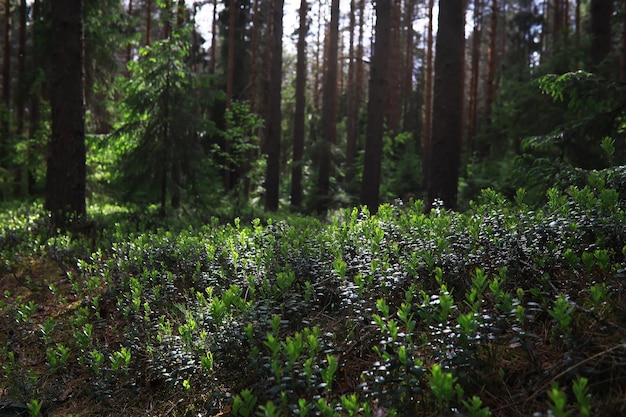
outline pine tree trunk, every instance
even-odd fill
[[[86,212],[85,199],[86,180],[85,117],[84,83],[83,0],[55,0],[52,4],[51,86],[51,109],[52,135],[49,143],[46,178],[45,209],[51,212],[54,227],[64,228],[72,221],[85,216]]]
[[[398,132],[400,122],[402,89],[401,86],[401,74],[402,64],[400,32],[401,20],[401,0],[391,0],[390,32],[389,49],[390,47],[389,56],[388,72],[387,76],[390,90],[395,93],[386,95],[386,106],[382,109],[386,117],[388,131],[391,136],[395,136]]]
[[[282,43],[283,27],[282,27],[284,0],[275,0],[271,3],[272,27],[272,34],[271,38],[272,52],[270,74],[269,105],[268,134],[266,141],[267,167],[265,188],[266,192],[265,208],[270,211],[277,211],[279,204],[280,168],[280,151],[282,115],[281,110],[282,66]]]
[[[492,0],[490,24],[490,28],[488,58],[488,62],[486,86],[487,90],[485,108],[486,119],[491,123],[491,114],[496,90],[495,77],[497,50],[497,37],[498,15],[499,11],[498,0]]]
[[[445,207],[451,209],[456,209],[457,203],[458,184],[462,127],[461,118],[463,103],[463,78],[459,76],[464,70],[463,65],[464,43],[464,0],[449,0],[440,4],[436,46],[433,109],[432,136],[428,180],[428,208],[432,207],[435,200],[440,199]]]
[[[429,163],[430,165],[430,146],[431,142],[433,87],[433,41],[434,37],[433,30],[433,14],[434,0],[429,0],[428,5],[428,24],[426,46],[426,57],[425,74],[424,78],[425,82],[424,113],[424,128],[423,139],[422,170],[423,182],[424,188],[428,188],[428,176],[430,172]]]
[[[16,97],[16,107],[17,129],[16,134],[21,139],[25,131],[25,106],[27,94],[26,78],[26,37],[27,15],[27,4],[26,0],[21,0],[19,10],[18,48],[18,91]],[[23,164],[17,170],[17,175],[16,190],[17,194],[25,194],[26,188],[23,180],[28,177],[28,172],[27,165]]]
[[[392,0],[379,0],[376,4],[375,44],[372,59],[369,86],[369,97],[367,109],[368,118],[363,173],[361,188],[361,204],[367,205],[371,213],[376,213],[379,205],[379,193],[381,177],[381,167],[383,147],[384,123],[384,112],[388,83],[387,78],[390,55],[390,46],[392,11]]]
[[[474,137],[476,133],[477,127],[478,91],[481,50],[482,26],[482,10],[480,0],[474,0],[474,24],[472,42],[472,51],[470,81],[468,120],[468,151],[472,152],[474,148]]]
[[[405,17],[404,26],[406,29],[405,48],[405,52],[403,70],[404,75],[402,89],[402,102],[403,106],[402,113],[402,127],[404,131],[414,131],[416,127],[415,121],[413,115],[410,115],[411,107],[411,102],[413,90],[414,53],[414,39],[413,20],[415,4],[415,0],[406,0],[405,5],[406,9],[404,17]]]
[[[10,81],[11,75],[10,71],[11,67],[11,38],[10,38],[12,22],[10,8],[11,10],[10,0],[5,3],[4,12],[3,51],[2,78],[2,99],[4,107],[4,111],[2,113],[2,131],[3,139],[8,142],[10,130],[11,98],[11,83]]]
[[[349,62],[348,71],[347,99],[346,136],[346,182],[350,183],[353,177],[352,168],[356,156],[357,134],[357,125],[358,109],[356,106],[356,81],[355,48],[354,44],[355,38],[356,16],[356,0],[351,0],[350,6],[349,23],[349,43],[348,58]]]
[[[306,35],[308,27],[307,22],[307,14],[308,6],[306,0],[301,0],[299,12],[299,24],[297,48],[296,81],[295,100],[294,123],[293,154],[292,165],[291,200],[291,206],[298,208],[302,205],[302,169],[305,133],[305,109],[306,101],[305,97],[306,79]]]
[[[126,45],[126,52],[125,61],[126,67],[128,67],[128,64],[131,62],[132,58],[132,46],[130,42]],[[128,4],[127,13],[129,18],[132,18],[133,14],[133,0],[128,0]],[[128,71],[126,71],[126,76],[130,75]]]
[[[331,0],[331,18],[328,33],[326,64],[326,71],[323,86],[323,97],[321,122],[322,136],[320,140],[320,156],[317,186],[317,192],[316,211],[322,213],[328,210],[331,198],[330,194],[330,174],[332,162],[332,146],[336,141],[336,107],[338,55],[338,33],[339,11],[339,0]]]
[[[228,14],[229,18],[228,29],[228,52],[227,61],[226,84],[226,109],[230,109],[233,98],[234,92],[235,55],[236,46],[235,42],[237,4],[237,0],[230,0]],[[232,165],[226,160],[223,175],[223,184],[224,188],[227,192],[233,190],[233,180]],[[232,146],[227,138],[224,142],[224,153],[227,155],[231,155],[232,151]]]
[[[620,66],[620,80],[626,80],[626,0],[622,4],[622,24],[621,43]]]
[[[217,0],[213,0],[212,6],[213,6],[212,10],[213,14],[212,15],[211,38],[210,65],[209,74],[215,74],[217,56],[216,52],[217,46]]]
[[[604,60],[608,55],[611,49],[611,40],[612,36],[611,29],[611,18],[613,10],[613,4],[612,0],[591,0],[590,4],[591,20],[591,45],[590,54],[592,69],[605,76],[609,76],[609,71],[601,67]]]

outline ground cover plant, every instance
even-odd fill
[[[0,233],[0,284],[3,292],[0,307],[0,403],[18,415],[83,416],[254,416],[312,415],[331,416],[560,416],[623,415],[626,411],[626,219],[622,168],[590,173],[584,185],[549,189],[544,208],[529,208],[520,189],[512,202],[488,188],[463,214],[437,208],[426,214],[420,201],[382,205],[375,216],[362,208],[341,211],[324,220],[309,217],[201,222],[186,225],[184,220],[152,219],[100,207],[90,230],[65,234],[55,233],[39,205],[17,207],[2,214]]]

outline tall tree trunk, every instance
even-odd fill
[[[405,131],[414,131],[416,126],[413,115],[409,114],[410,110],[411,98],[413,91],[414,52],[414,40],[415,34],[413,28],[413,20],[415,4],[415,0],[406,0],[405,5],[406,8],[404,16],[405,20],[403,25],[406,29],[405,47],[403,71],[404,75],[402,89],[402,129]]]
[[[463,63],[464,41],[464,0],[449,0],[440,4],[436,47],[432,134],[428,181],[428,208],[432,207],[435,200],[440,199],[447,208],[453,209],[457,208],[457,199],[462,127],[461,118],[463,103],[463,78],[458,76],[464,72]]]
[[[85,113],[84,82],[83,0],[54,0],[52,5],[51,88],[51,109],[52,133],[48,150],[45,201],[45,209],[51,212],[54,226],[64,228],[69,222],[86,215],[85,195],[86,185]]]
[[[486,119],[491,123],[491,114],[496,91],[495,76],[497,53],[497,35],[498,17],[499,9],[498,0],[492,0],[491,10],[489,43],[487,76],[486,85],[487,90],[485,108]]]
[[[128,67],[128,64],[131,62],[132,58],[132,45],[130,41],[126,46],[126,52],[125,61],[126,67]],[[128,6],[127,13],[129,18],[132,18],[133,14],[133,0],[128,0]],[[130,75],[128,71],[125,74]]]
[[[401,81],[402,59],[401,50],[400,32],[401,20],[401,0],[391,0],[390,32],[389,49],[389,59],[388,72],[387,76],[390,89],[396,92],[395,94],[386,94],[386,106],[382,109],[386,118],[388,131],[392,137],[398,132],[400,120],[401,98],[402,94]]]
[[[18,91],[16,97],[16,102],[17,134],[20,140],[24,139],[25,127],[25,107],[27,94],[26,77],[26,42],[27,10],[27,0],[21,0],[19,10],[18,48]],[[20,194],[25,194],[24,179],[28,179],[28,169],[26,164],[22,164],[22,166],[17,168],[17,176],[18,180],[16,184],[16,191]]]
[[[320,95],[319,93],[320,75],[325,69],[320,64],[320,59],[321,53],[324,48],[322,45],[321,37],[323,17],[322,16],[322,6],[323,0],[318,0],[318,11],[317,15],[318,19],[318,23],[316,35],[316,46],[315,61],[313,73],[314,80],[313,93],[313,104],[316,111],[319,111],[319,99]]]
[[[626,0],[622,4],[622,24],[621,43],[620,66],[620,80],[626,80]]]
[[[236,22],[237,4],[237,0],[230,0],[228,14],[229,18],[228,35],[228,49],[226,81],[226,108],[230,109],[233,98],[234,90],[235,56]],[[223,177],[224,190],[229,191],[233,189],[233,184],[232,165],[226,161]],[[231,144],[227,138],[224,143],[224,153],[229,156],[232,152]]]
[[[265,183],[266,196],[265,203],[265,208],[270,211],[277,211],[279,204],[280,168],[280,150],[282,117],[281,108],[282,64],[282,56],[283,14],[284,0],[273,0],[271,3],[272,25],[272,34],[271,38],[272,52],[270,74],[269,105],[268,134],[266,140],[267,168]]]
[[[31,67],[38,70],[44,66],[40,44],[42,28],[42,8],[40,0],[34,0],[32,7],[31,51]],[[35,138],[40,128],[40,119],[41,113],[40,109],[43,92],[43,87],[41,83],[37,83],[36,88],[32,88],[29,94],[29,138]],[[33,153],[29,147],[27,147],[26,161],[25,165],[28,172],[27,186],[28,188],[28,195],[33,195],[35,192],[36,183],[32,168],[33,163],[32,158]]]
[[[338,42],[339,4],[339,0],[331,0],[331,18],[328,33],[328,42],[326,42],[328,50],[326,57],[326,71],[323,86],[323,92],[322,115],[321,119],[322,137],[320,140],[320,156],[317,186],[317,194],[316,210],[321,213],[326,212],[329,207],[330,201],[330,174],[332,162],[332,146],[336,141],[336,109]]]
[[[434,0],[428,0],[428,24],[426,46],[426,57],[425,74],[424,78],[425,82],[424,111],[424,125],[423,142],[422,167],[423,185],[426,190],[428,187],[428,176],[430,172],[430,156],[432,121],[433,79],[433,16]]]
[[[307,12],[308,6],[306,0],[301,0],[299,12],[299,24],[297,48],[296,81],[295,100],[294,123],[294,127],[291,192],[291,206],[298,208],[302,205],[302,169],[305,132],[305,108],[306,102],[305,98],[306,78],[306,34],[308,29],[307,20]]]
[[[215,73],[217,56],[216,52],[217,46],[217,0],[213,0],[212,16],[211,37],[210,65],[209,73],[213,74]]]
[[[352,168],[356,156],[357,138],[357,127],[358,109],[356,105],[356,81],[355,48],[356,6],[356,0],[351,0],[350,6],[349,23],[349,43],[348,58],[349,62],[348,69],[347,99],[346,134],[346,182],[350,183],[353,177]]]
[[[254,0],[253,9],[253,19],[251,41],[251,59],[250,82],[250,93],[249,95],[250,107],[253,112],[257,110],[258,106],[257,89],[258,57],[259,31],[260,21],[259,4],[260,0]]]
[[[361,204],[367,205],[371,213],[376,213],[379,205],[379,192],[381,177],[381,167],[383,147],[384,123],[384,110],[388,83],[387,78],[390,55],[390,46],[392,11],[392,0],[378,0],[375,5],[376,11],[375,44],[372,59],[369,86],[369,97],[367,109],[368,119],[365,150],[363,175],[361,186]]]
[[[604,69],[601,64],[608,55],[611,49],[611,18],[613,10],[613,0],[591,0],[590,6],[591,18],[591,47],[590,54],[592,69],[600,73],[605,76],[609,76],[609,71]]]
[[[2,98],[4,107],[4,111],[2,113],[2,132],[3,138],[8,144],[10,130],[11,98],[11,84],[10,80],[11,76],[10,70],[11,66],[11,40],[10,36],[12,23],[11,20],[11,1],[7,0],[4,9],[5,13],[4,18],[3,45],[2,84]]]
[[[474,0],[474,11],[473,15],[474,21],[474,25],[472,39],[472,52],[470,78],[470,82],[468,120],[468,151],[472,152],[474,148],[474,138],[477,128],[477,119],[478,99],[479,97],[478,90],[481,52],[482,24],[482,9],[480,0]]]
[[[581,21],[581,0],[576,0],[575,13],[575,50],[578,51],[580,50],[580,35],[581,29],[580,31]],[[575,69],[578,70],[579,68],[579,63],[577,59]],[[626,13],[626,2],[624,2],[624,10]],[[626,24],[624,27],[626,28]]]
[[[355,84],[356,82],[356,100],[355,104],[357,115],[357,146],[358,144],[358,118],[359,110],[363,101],[364,91],[364,38],[365,16],[365,0],[359,0],[359,24],[358,22],[359,32],[356,53]]]

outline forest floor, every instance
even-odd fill
[[[419,206],[383,207],[376,216],[357,210],[341,212],[329,223],[310,218],[229,223],[168,229],[134,230],[127,223],[111,222],[100,223],[97,238],[48,234],[38,213],[11,213],[24,221],[3,219],[1,231],[0,300],[0,416],[221,416],[225,415],[436,416],[624,415],[626,411],[626,238],[623,211],[617,206],[599,216],[571,209],[534,212],[502,202],[494,195],[468,213],[434,212],[425,216]]]

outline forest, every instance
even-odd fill
[[[0,155],[0,416],[357,416],[576,417],[626,415],[626,0],[1,0],[0,5],[1,56]]]

